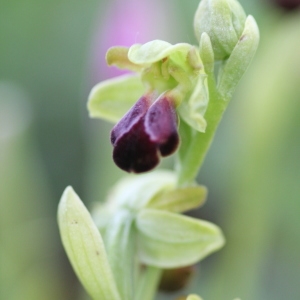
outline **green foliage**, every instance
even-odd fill
[[[88,108],[91,117],[98,117],[115,122],[120,120],[112,131],[111,140],[114,147],[118,146],[118,155],[122,155],[122,168],[127,171],[140,170],[129,168],[123,161],[127,159],[130,165],[137,157],[152,160],[152,152],[147,152],[147,146],[156,147],[163,154],[160,147],[165,144],[172,135],[177,133],[174,115],[178,114],[179,124],[182,141],[178,154],[175,171],[158,171],[138,176],[129,176],[120,180],[112,190],[106,202],[94,211],[94,224],[85,208],[81,208],[85,225],[75,233],[70,225],[72,221],[63,207],[70,189],[63,195],[58,214],[62,237],[67,252],[78,276],[92,296],[98,298],[102,291],[94,291],[90,285],[95,278],[88,279],[91,266],[89,259],[95,251],[91,241],[77,237],[82,230],[89,233],[101,248],[97,269],[103,267],[106,283],[111,280],[104,291],[125,300],[135,299],[142,296],[144,288],[151,298],[160,274],[159,269],[184,267],[198,262],[224,245],[224,237],[219,227],[209,222],[181,215],[184,211],[198,207],[204,202],[207,194],[206,188],[195,183],[195,179],[213,139],[217,128],[234,90],[249,64],[258,46],[259,32],[254,18],[246,15],[237,1],[231,0],[207,1],[203,0],[200,4],[195,17],[195,29],[199,44],[199,48],[186,43],[171,44],[161,40],[154,40],[144,44],[135,44],[129,48],[123,47],[114,47],[109,49],[106,56],[107,64],[139,73],[135,75],[126,75],[105,81],[94,87],[89,96]],[[86,270],[79,268],[81,254],[87,265]],[[163,127],[174,126],[176,132],[165,132]],[[215,60],[222,60],[220,68],[216,69]],[[104,241],[96,230],[95,223],[99,227]],[[193,300],[200,299],[195,295],[190,295],[188,299]],[[81,250],[82,246],[89,253],[84,255]],[[146,288],[145,280],[149,280],[150,288]],[[134,151],[144,151],[141,156]],[[73,248],[78,250],[70,251],[70,242]],[[146,270],[141,269],[141,265],[146,265]],[[141,147],[136,143],[147,143]],[[76,213],[80,214],[79,205]]]

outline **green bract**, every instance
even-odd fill
[[[196,185],[180,188],[176,187],[176,177],[174,172],[161,170],[139,176],[129,176],[121,180],[112,191],[106,205],[100,207],[94,215],[95,223],[94,222],[83,204],[70,186],[66,189],[59,204],[58,217],[59,226],[63,244],[76,273],[92,298],[97,299],[115,299],[130,300],[134,298],[136,288],[133,275],[136,271],[134,267],[137,256],[140,263],[148,264],[153,267],[174,268],[194,264],[209,254],[219,249],[224,243],[224,238],[219,228],[211,223],[178,214],[180,212],[195,208],[202,204],[205,200],[207,192],[205,187]],[[103,240],[97,228],[96,224],[100,224]]]
[[[118,240],[120,244],[121,238],[114,233],[113,239],[110,235],[115,229],[123,225],[123,231],[134,218],[135,230],[132,226],[138,245],[138,254],[141,262],[157,267],[172,268],[184,266],[195,263],[202,259],[209,254],[219,249],[224,243],[224,238],[219,228],[215,225],[208,222],[195,219],[177,214],[177,213],[192,209],[200,206],[205,200],[207,192],[205,187],[196,185],[189,186],[182,188],[176,188],[176,177],[174,172],[160,170],[151,173],[138,176],[129,176],[121,180],[112,191],[109,197],[106,207],[101,206],[94,216],[95,222],[101,226],[101,231],[105,232],[105,240],[110,239]],[[109,255],[115,251],[113,247],[109,247]],[[121,250],[124,251],[128,250],[128,245]],[[122,252],[115,257],[122,258]],[[118,274],[123,274],[121,269]]]
[[[121,300],[115,282],[108,260],[106,251],[100,234],[87,210],[79,198],[71,187],[67,187],[63,194],[59,205],[58,214],[58,221],[62,242],[73,267],[78,277],[90,296],[94,299],[113,300]]]
[[[224,243],[224,238],[219,228],[211,223],[180,215],[168,212],[151,209],[145,209],[138,214],[136,224],[138,232],[138,241],[139,249],[138,253],[141,261],[147,264],[162,268],[175,268],[190,265],[199,261],[208,255],[222,247]]]
[[[231,98],[234,91],[240,79],[245,72],[249,65],[257,49],[259,41],[259,30],[255,20],[252,16],[248,16],[246,20],[244,29],[241,35],[230,56],[223,66],[220,73],[218,84],[218,88],[221,95],[227,99]]]
[[[156,171],[138,176],[134,175],[130,175],[123,178],[114,186],[109,194],[108,198],[104,205],[100,204],[95,210],[93,216],[98,227],[103,228],[106,226],[107,222],[116,211],[127,209],[133,213],[136,213],[145,208],[150,208],[169,211],[172,212],[182,212],[197,208],[204,203],[207,194],[207,190],[204,186],[196,185],[196,184],[181,188],[176,186],[177,182],[176,172],[164,170],[156,170]]]
[[[132,71],[140,73],[137,75],[127,75],[107,80],[95,86],[89,95],[88,108],[91,117],[99,117],[114,122],[118,122],[121,118],[143,94],[153,91],[157,92],[158,95],[168,91],[168,95],[172,98],[176,106],[179,107],[179,115],[191,126],[197,131],[204,132],[206,127],[206,123],[204,116],[208,103],[209,98],[205,71],[197,48],[189,44],[181,43],[173,45],[167,42],[159,40],[155,40],[142,45],[136,44],[129,48],[121,47],[114,47],[109,49],[106,56],[107,63],[121,68],[126,68]]]

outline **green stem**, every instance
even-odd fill
[[[207,123],[206,133],[196,132],[193,138],[189,148],[180,164],[178,184],[179,186],[183,186],[188,184],[194,181],[209,149],[220,121],[227,106],[229,101],[221,96],[218,92],[215,85],[214,79],[209,75],[208,82],[209,92],[210,98],[208,107],[205,116]]]
[[[137,291],[135,296],[135,300],[141,300],[139,299],[148,300],[153,300],[156,292],[159,281],[161,277],[162,271],[162,269],[151,266],[147,266],[145,270],[142,272],[141,277],[138,283]]]
[[[120,294],[123,300],[133,300],[134,280],[135,250],[135,230],[133,230],[133,217],[130,211],[124,210],[120,210],[116,215],[115,214],[107,227],[105,235],[105,244],[109,260],[117,285]]]

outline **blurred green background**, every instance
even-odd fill
[[[198,4],[196,0],[183,1],[177,0],[155,1],[113,0],[83,1],[55,0],[46,2],[39,0],[1,0],[0,12],[0,296],[0,300],[82,299],[87,298],[77,281],[61,246],[56,221],[57,204],[65,187],[71,184],[87,205],[103,199],[109,187],[122,173],[111,162],[111,149],[108,136],[111,125],[98,120],[89,120],[86,105],[89,90],[95,83],[118,73],[105,67],[104,54],[108,47],[119,42],[124,45],[160,38],[173,42],[196,43],[192,26],[193,16]],[[265,300],[300,299],[300,64],[300,10],[287,12],[271,4],[272,0],[250,1],[242,0],[245,11],[255,16],[261,31],[261,43],[256,57],[240,84],[218,131],[213,145],[199,176],[199,181],[209,187],[209,197],[206,205],[197,212],[200,217],[217,223],[223,228],[227,241],[225,248],[202,262],[189,286],[176,294],[159,294],[159,299],[172,299],[189,291],[198,292],[206,300],[230,300],[237,296],[244,300]]]

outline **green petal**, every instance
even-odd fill
[[[207,124],[205,118],[204,120],[204,115],[208,106],[209,98],[206,75],[201,74],[195,87],[193,92],[188,100],[184,100],[181,104],[178,109],[180,115],[186,123],[196,130],[200,132],[205,132]]]
[[[90,296],[94,299],[112,300],[113,299],[120,300],[120,299],[108,260],[101,235],[93,222],[89,213],[77,195],[71,187],[67,187],[63,194],[59,204],[58,213],[58,223],[63,244],[72,265],[78,277]]]
[[[128,53],[128,57],[130,61],[136,64],[151,64],[155,62],[159,61],[168,56],[177,52],[187,54],[192,47],[190,44],[180,43],[173,45],[167,42],[160,40],[154,40],[142,45],[138,44],[131,46]]]
[[[189,217],[163,211],[149,209],[145,209],[137,215],[136,224],[138,232],[138,237],[139,255],[140,259],[143,263],[162,268],[175,268],[194,264],[216,250],[223,246],[224,240],[221,230],[215,225],[211,223]]]
[[[164,210],[171,212],[178,212],[178,213],[190,210],[198,207],[203,204],[206,198],[207,193],[207,189],[203,186],[192,186],[190,187],[179,188],[175,189],[161,192],[150,201],[147,206],[148,207],[153,209]]]
[[[116,66],[121,69],[127,69],[136,72],[140,71],[145,66],[139,65],[137,65],[131,62],[128,58],[128,54],[129,48],[125,47],[113,47],[109,49],[108,50],[106,54],[106,59],[107,63],[110,67],[112,65]]]
[[[95,118],[100,118],[104,119],[108,121],[115,122],[119,121],[124,115],[144,93],[145,89],[138,75],[124,75],[116,78],[107,80],[100,83],[95,86],[91,91],[89,97],[88,104],[88,108],[90,117]]]

